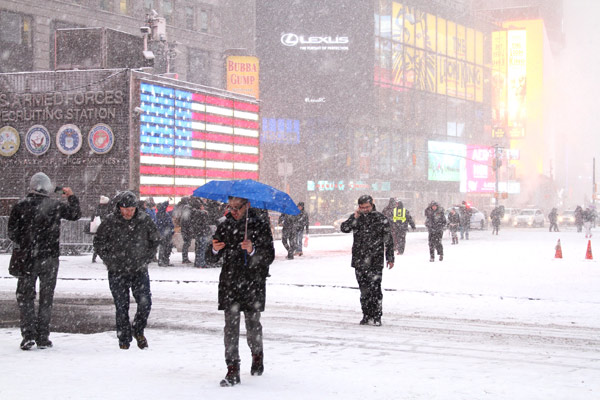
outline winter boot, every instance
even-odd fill
[[[143,334],[142,334],[134,336],[137,343],[138,348],[143,349],[148,348],[148,344],[147,340]]]
[[[263,357],[263,353],[261,352],[262,353],[257,353],[252,355],[251,375],[253,376],[256,375],[260,376],[263,374],[264,370]]]
[[[35,345],[35,341],[33,339],[25,338],[24,338],[21,343],[20,346],[21,350],[22,350],[26,351],[31,349]]]
[[[220,383],[220,387],[228,387],[236,385],[241,383],[240,381],[239,366],[240,368],[239,360],[234,361],[227,361],[227,366],[228,370],[226,375],[224,379]]]
[[[363,316],[363,317],[359,323],[361,325],[368,325],[369,323],[369,318],[367,316]]]
[[[430,258],[430,262],[434,262],[435,260],[434,256],[431,256]]]
[[[130,343],[125,341],[119,341],[119,348],[123,350],[126,350],[130,348]]]
[[[440,254],[439,257],[439,261],[443,261],[443,254]]]
[[[41,338],[36,340],[37,347],[40,349],[44,349],[53,347],[53,343],[47,338]]]

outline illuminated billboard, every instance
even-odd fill
[[[158,200],[191,195],[194,189],[211,180],[228,179],[259,179],[259,106],[255,103],[223,96],[187,90],[151,83],[141,82],[140,87],[140,106],[143,111],[140,116],[140,193],[142,197],[153,196]]]
[[[479,102],[483,102],[483,32],[467,27],[423,11],[414,6],[393,1],[390,15],[376,15],[376,21],[381,21],[376,25],[375,56],[375,72],[374,79],[376,84],[383,87],[390,87],[399,91],[409,88]],[[391,41],[390,38],[389,25],[391,25]]]
[[[259,99],[259,62],[258,58],[249,56],[228,56],[226,62],[226,70],[227,90],[236,93],[247,95]]]
[[[495,175],[491,165],[494,155],[494,149],[487,146],[471,145],[467,145],[466,151],[465,174],[463,174],[464,179],[461,180],[461,187],[459,191],[469,193],[493,193],[495,190]]]
[[[446,142],[428,141],[428,180],[433,181],[446,181],[461,182],[461,172],[465,170],[466,150],[466,146],[462,144],[450,142]]]
[[[491,81],[492,95],[491,99],[492,105],[492,137],[499,138],[505,137],[507,125],[507,31],[498,31],[492,33],[492,83]]]
[[[508,124],[508,133],[511,138],[517,138],[525,136],[525,128],[527,121],[527,51],[527,30],[509,30],[507,38],[508,53],[507,57],[507,102]]]

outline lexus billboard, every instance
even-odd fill
[[[373,78],[373,12],[371,3],[346,0],[329,0],[325,2],[315,2],[291,0],[257,1],[257,52],[261,62],[261,97],[266,111],[270,114],[304,117],[343,117],[353,114],[358,110],[365,111],[365,107],[369,105]]]

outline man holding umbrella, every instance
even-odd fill
[[[206,251],[207,262],[214,263],[223,257],[223,264],[219,280],[218,301],[218,310],[224,310],[225,323],[224,332],[225,358],[228,369],[227,374],[220,384],[224,387],[240,384],[240,363],[239,348],[240,314],[244,312],[248,343],[252,354],[251,375],[260,375],[264,372],[262,329],[260,318],[265,307],[266,287],[266,280],[269,275],[269,266],[273,262],[275,254],[272,235],[269,224],[252,209],[249,199],[238,197],[228,197],[228,213],[225,220],[218,227],[213,237],[212,244]]]

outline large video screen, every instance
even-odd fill
[[[447,142],[428,141],[428,179],[431,181],[446,181],[459,182],[461,179],[461,175],[465,170],[466,150],[466,146],[463,144]]]
[[[157,201],[191,195],[194,189],[211,180],[228,179],[259,179],[259,106],[255,103],[199,92],[194,92],[151,83],[141,83],[140,90],[141,107],[143,111],[140,117],[140,196],[145,197],[153,196]]]
[[[278,0],[276,8],[269,2],[257,2],[257,51],[261,64],[261,97],[268,106],[276,109],[267,111],[269,115],[288,118],[327,115],[349,115],[356,109],[370,104],[367,97],[373,84],[372,79],[373,36],[369,37],[373,24],[372,5],[368,2],[357,2],[350,7],[347,1],[335,0],[320,2],[289,0]]]

